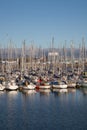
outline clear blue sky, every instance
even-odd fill
[[[87,0],[0,0],[0,43],[3,44],[7,44],[9,41],[10,38],[17,46],[18,43],[20,47],[24,39],[25,41],[26,39],[26,43],[29,44],[33,41],[36,44],[34,45],[45,47],[49,47],[52,39],[53,36],[54,38],[54,46],[57,47],[61,45],[62,43],[63,45],[66,39],[67,41],[67,46],[69,46],[70,42],[70,40],[74,40],[75,44],[77,44],[78,45],[84,35],[85,41],[87,41]]]

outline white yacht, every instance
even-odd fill
[[[17,90],[18,89],[18,85],[16,85],[15,80],[12,80],[8,82],[6,88],[8,90]]]

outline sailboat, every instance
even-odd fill
[[[17,90],[18,89],[18,85],[16,85],[15,80],[10,80],[12,81],[8,81],[6,88],[8,90]]]
[[[4,76],[0,76],[0,91],[3,91],[5,88],[5,77]]]
[[[23,89],[27,90],[31,90],[35,89],[36,85],[35,85],[31,82],[25,81],[25,86],[23,86]]]
[[[5,89],[5,84],[4,83],[0,83],[0,91],[6,90]]]
[[[43,80],[44,79],[40,77],[38,80],[38,82],[36,84],[36,89],[50,89],[51,87],[50,82]]]
[[[66,89],[67,87],[67,85],[65,81],[56,81],[52,82],[52,88],[59,89]]]

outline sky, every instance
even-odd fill
[[[49,48],[52,42],[52,38],[54,37],[54,47],[59,47],[66,43],[67,47],[69,47],[71,43],[71,39],[72,41],[73,39],[75,46],[79,46],[79,45],[82,41],[82,37],[84,37],[86,45],[87,43],[87,0],[0,0],[0,45],[3,46],[8,46],[6,45],[11,41],[17,46],[21,47],[22,44],[25,39],[26,44],[29,45],[33,43],[36,46],[40,46],[44,48]]]

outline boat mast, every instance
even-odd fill
[[[74,44],[72,39],[71,44],[71,63],[72,73],[74,70]]]
[[[54,75],[55,67],[55,57],[54,44],[54,36],[52,39],[52,61],[53,73]]]
[[[26,68],[26,59],[25,48],[26,50],[25,45],[25,39],[22,45],[22,55],[21,53],[22,57],[22,73]]]
[[[85,66],[85,58],[86,54],[85,47],[85,42],[83,37],[82,40],[82,69],[84,72]]]

